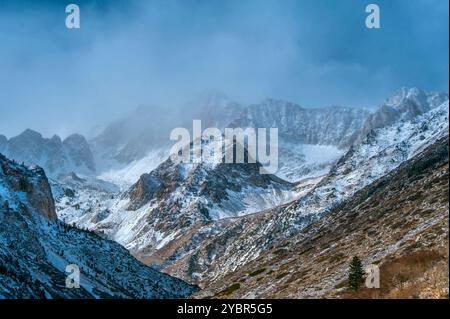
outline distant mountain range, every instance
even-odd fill
[[[83,136],[78,134],[71,135],[62,141],[60,137],[56,135],[49,139],[43,138],[41,134],[32,130],[28,129],[19,135],[8,140],[4,136],[0,136],[0,152],[10,158],[28,165],[37,165],[44,168],[48,174],[55,177],[61,174],[65,174],[73,171],[81,174],[90,175],[95,174],[96,170],[94,159],[89,144]]]
[[[8,140],[4,136],[0,136],[0,152],[17,161],[30,165],[38,165],[44,168],[51,177],[56,178],[73,172],[85,176],[99,176],[122,185],[125,179],[128,186],[137,181],[139,176],[150,171],[166,159],[172,143],[169,139],[171,130],[177,127],[191,128],[193,119],[201,119],[203,128],[214,127],[221,129],[228,127],[259,127],[263,128],[278,127],[280,138],[280,170],[278,176],[293,182],[297,181],[302,177],[317,175],[318,172],[324,173],[354,139],[359,132],[369,114],[367,110],[338,107],[331,107],[320,109],[303,108],[298,105],[282,101],[268,100],[260,104],[244,107],[233,101],[223,94],[209,91],[184,107],[182,115],[173,113],[161,107],[140,107],[124,118],[110,124],[98,135],[88,142],[82,135],[74,134],[68,137],[63,141],[56,135],[49,139],[36,132],[29,129],[19,135]]]
[[[417,88],[403,88],[381,104],[375,114],[363,109],[343,107],[305,108],[293,103],[271,99],[246,107],[241,106],[222,93],[208,92],[185,106],[183,115],[173,113],[161,107],[140,107],[126,117],[110,124],[99,134],[88,142],[82,135],[74,134],[62,140],[56,135],[51,138],[43,138],[40,134],[29,129],[9,140],[0,134],[0,153],[19,162],[42,166],[49,176],[56,178],[73,172],[85,176],[97,176],[124,187],[131,186],[143,173],[148,173],[167,158],[171,144],[169,136],[172,129],[178,127],[192,128],[192,119],[201,119],[203,128],[214,126],[222,129],[226,127],[247,127],[264,128],[277,127],[279,131],[279,171],[276,175],[293,183],[305,178],[326,174],[332,165],[354,142],[359,143],[373,129],[389,125],[399,120],[409,120],[443,103],[448,97],[447,93],[426,92]]]

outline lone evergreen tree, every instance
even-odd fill
[[[364,273],[364,272],[361,261],[357,256],[354,256],[350,264],[348,277],[348,281],[349,285],[352,289],[357,290],[359,287],[363,279]]]

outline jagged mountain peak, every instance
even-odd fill
[[[28,165],[37,165],[43,167],[49,176],[55,176],[73,171],[88,175],[95,173],[95,166],[93,156],[89,145],[84,137],[78,134],[74,134],[68,137],[63,142],[58,135],[54,135],[50,138],[45,138],[39,133],[30,129],[28,129],[18,135],[0,143],[0,150],[8,157]]]
[[[444,92],[430,92],[414,87],[411,88],[403,87],[383,102],[375,113],[371,114],[367,119],[356,141],[358,143],[364,140],[364,139],[372,130],[388,126],[399,120],[408,121],[433,109],[441,105],[448,100],[448,94]]]
[[[42,135],[38,132],[28,128],[26,129],[15,138],[32,139],[41,139],[42,137]]]
[[[210,211],[208,218],[216,219],[249,213],[248,209],[251,205],[243,203],[227,203],[236,200],[232,197],[243,195],[252,190],[256,193],[268,190],[275,192],[279,191],[280,203],[285,199],[283,193],[289,193],[290,183],[282,180],[273,175],[260,173],[260,163],[252,159],[247,149],[243,146],[244,157],[247,162],[239,164],[225,164],[225,154],[236,151],[236,143],[225,142],[225,147],[220,154],[214,154],[214,158],[205,158],[199,163],[174,163],[170,157],[149,174],[144,174],[128,192],[131,199],[128,207],[134,210],[138,209],[156,197],[162,198],[165,202],[169,202],[176,198],[186,203],[179,207],[188,208],[194,202],[198,202],[204,211]],[[202,147],[208,146],[214,148],[214,142],[201,138]],[[190,151],[192,156],[193,141],[185,148],[185,152]],[[263,205],[260,209],[269,208]],[[277,202],[276,197],[272,200]],[[252,207],[253,211],[258,208]]]
[[[398,109],[404,108],[406,103],[411,102],[416,104],[421,107],[426,108],[425,112],[430,109],[438,106],[448,99],[448,94],[444,92],[426,91],[417,87],[403,87],[388,98],[386,100],[382,105],[392,107]]]
[[[53,135],[50,139],[50,143],[51,142],[55,144],[62,144],[62,142],[61,138],[57,135]]]
[[[29,211],[30,214],[36,213],[54,222],[57,218],[55,210],[53,198],[47,178],[43,169],[37,166],[30,169],[23,165],[18,164],[9,160],[0,154],[0,179],[1,183],[0,194],[4,201],[8,202],[7,206],[11,208],[16,206],[15,202],[19,202],[21,200],[19,194],[24,194],[26,199],[35,210]]]
[[[64,143],[79,143],[88,144],[86,139],[83,135],[76,133],[70,135],[64,139]]]

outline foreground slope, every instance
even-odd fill
[[[391,173],[375,181],[335,208],[320,220],[309,225],[296,235],[276,245],[253,261],[218,281],[211,284],[205,283],[206,288],[195,297],[238,298],[297,298],[338,297],[403,298],[413,297],[422,298],[448,298],[448,216],[449,202],[448,181],[449,141],[448,136],[441,139],[416,156],[401,165]],[[381,289],[362,289],[356,293],[347,291],[345,282],[350,260],[355,255],[360,257],[365,264],[375,263],[380,267]]]
[[[30,169],[11,161],[0,155],[0,298],[140,298],[171,298],[184,297],[195,291],[196,287],[150,268],[137,261],[121,246],[113,242],[102,239],[94,234],[71,227],[57,220],[52,194],[44,171],[39,168]],[[65,269],[68,264],[76,264],[81,271],[80,289],[70,289],[65,287],[66,277]]]

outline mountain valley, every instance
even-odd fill
[[[0,136],[1,169],[0,197],[2,203],[0,241],[4,242],[0,257],[5,261],[23,259],[17,271],[1,269],[0,275],[10,278],[0,282],[0,290],[5,296],[88,297],[180,298],[190,295],[196,298],[357,298],[346,287],[345,276],[351,256],[360,255],[365,265],[376,264],[388,274],[379,291],[362,290],[360,294],[373,298],[410,296],[448,298],[448,277],[442,275],[448,267],[448,183],[448,94],[424,91],[416,88],[403,88],[386,100],[373,112],[358,108],[339,107],[309,108],[288,102],[272,99],[245,107],[216,92],[204,95],[191,105],[192,110],[182,119],[173,119],[158,108],[141,107],[126,117],[109,125],[97,136],[88,140],[76,133],[62,140],[58,136],[48,139],[30,129],[11,139]],[[215,126],[223,132],[224,128],[279,128],[279,171],[274,174],[260,174],[261,162],[228,164],[204,161],[200,163],[175,163],[169,156],[169,133],[175,127],[192,127],[192,119],[201,119],[204,127]],[[64,288],[60,282],[64,275],[63,265],[71,262],[82,265],[85,285],[76,292]],[[407,278],[398,279],[400,269],[407,272]],[[30,240],[35,253],[22,244]],[[147,125],[156,119],[158,128]],[[48,285],[43,278],[48,278],[56,285]],[[21,227],[27,230],[15,238]],[[112,255],[121,256],[112,262]]]

